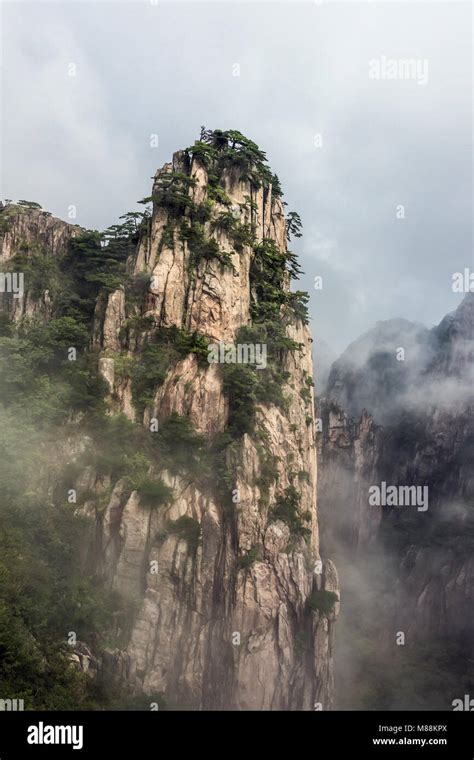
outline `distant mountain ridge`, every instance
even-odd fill
[[[473,379],[473,357],[474,293],[468,293],[456,310],[431,329],[404,319],[396,319],[378,322],[375,327],[350,344],[330,370],[325,396],[334,400],[351,416],[358,417],[364,408],[380,423],[388,422],[403,408],[410,408],[416,405],[443,402],[435,397],[436,383],[442,379],[457,378],[462,381],[462,397],[469,393],[469,387]],[[419,397],[418,390],[424,385],[423,398]]]
[[[456,310],[430,330],[400,319],[381,323],[349,347],[331,369],[327,395],[318,405],[324,428],[318,442],[318,496],[323,550],[335,558],[339,569],[344,600],[336,650],[337,707],[354,708],[350,693],[360,709],[451,709],[452,700],[472,689],[474,648],[474,294],[468,293]],[[424,514],[416,509],[369,506],[368,489],[383,482],[397,486],[422,486],[428,488],[429,506]],[[357,679],[364,677],[366,685],[362,705]],[[396,348],[405,346],[405,362],[396,360]],[[405,644],[398,647],[395,633],[404,633]],[[355,686],[348,687],[351,671]]]

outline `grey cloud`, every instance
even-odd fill
[[[77,204],[79,224],[103,229],[150,191],[150,176],[178,148],[193,143],[201,125],[240,129],[261,145],[281,180],[289,207],[301,212],[305,236],[294,244],[306,273],[299,285],[311,293],[312,330],[337,352],[376,321],[400,316],[432,325],[461,300],[451,290],[451,273],[473,265],[471,242],[471,63],[470,9],[468,3],[201,3],[41,3],[7,3],[3,10],[3,57],[7,63],[3,85],[3,197],[30,197],[64,218],[69,204]],[[368,77],[368,60],[382,56],[428,58],[430,80],[425,88],[412,81],[371,81]],[[323,291],[314,291],[313,282],[316,274],[324,276]],[[406,219],[396,220],[395,205],[405,204]],[[77,62],[77,78],[67,77],[67,63]],[[151,133],[159,134],[159,149],[150,148]],[[323,135],[323,147],[313,146],[316,133]],[[240,63],[240,77],[232,76],[232,64]],[[33,26],[35,38],[24,32]]]

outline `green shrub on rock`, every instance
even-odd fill
[[[169,534],[173,534],[186,541],[190,550],[196,551],[201,542],[201,524],[196,520],[186,515],[183,515],[175,521],[169,521],[167,525],[167,531]]]
[[[328,591],[323,589],[319,590],[315,589],[308,598],[306,603],[311,610],[320,612],[327,616],[332,613],[335,605],[339,600],[338,594],[332,591]]]
[[[278,497],[274,506],[270,511],[269,518],[271,522],[279,520],[287,524],[290,530],[291,535],[295,537],[301,536],[306,539],[310,538],[311,533],[310,529],[303,524],[311,519],[311,514],[308,512],[300,513],[299,509],[300,505],[300,496],[294,486],[288,486],[283,493]]]

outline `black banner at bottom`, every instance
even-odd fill
[[[151,752],[158,755],[168,753],[170,745],[181,753],[187,750],[213,755],[219,752],[238,751],[255,756],[256,751],[282,750],[287,745],[296,750],[305,746],[311,752],[324,747],[336,753],[359,754],[363,757],[452,758],[456,760],[472,760],[474,756],[474,715],[469,712],[316,712],[311,713],[253,712],[156,712],[0,712],[0,760],[14,760],[25,757],[54,758],[95,757],[100,753],[109,756],[137,758]]]

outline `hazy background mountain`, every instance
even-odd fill
[[[474,463],[474,294],[467,294],[459,307],[432,330],[399,319],[379,324],[352,344],[333,366],[326,395],[318,407],[324,426],[319,442],[318,500],[323,546],[337,562],[343,591],[336,646],[336,705],[343,709],[452,709],[452,701],[472,691],[474,684],[473,617]],[[369,488],[382,482],[397,486],[419,485],[428,489],[427,510],[369,506]],[[407,348],[405,362],[398,362],[395,355],[397,345]]]

